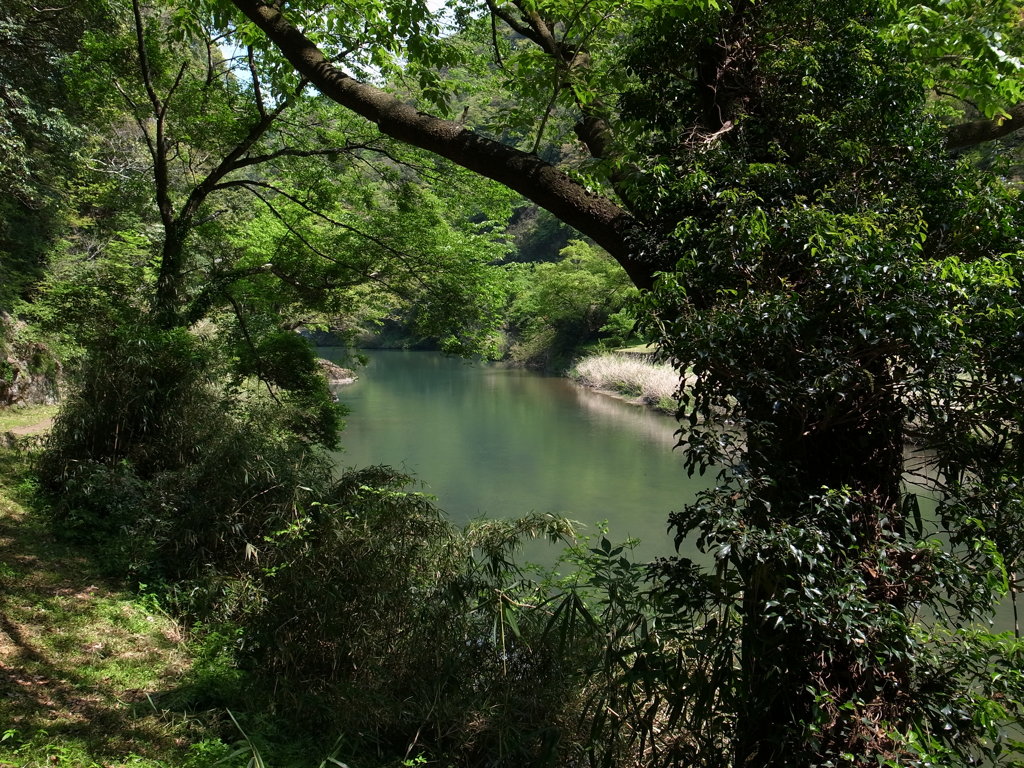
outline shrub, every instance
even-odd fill
[[[269,537],[257,581],[257,608],[244,617],[246,660],[275,689],[280,706],[324,727],[347,734],[364,749],[404,751],[412,746],[441,752],[465,765],[554,764],[561,727],[575,703],[573,688],[580,675],[565,666],[581,649],[560,647],[545,636],[548,614],[525,608],[537,595],[538,586],[525,581],[510,561],[510,551],[527,531],[554,534],[566,530],[555,519],[536,517],[516,522],[490,521],[462,532],[450,524],[426,496],[403,490],[411,479],[382,466],[347,473],[324,500]],[[510,602],[524,607],[516,620]],[[473,550],[487,552],[482,559],[473,558]]]

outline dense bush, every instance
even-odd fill
[[[581,662],[578,648],[562,649],[545,638],[547,615],[533,607],[539,587],[522,579],[507,557],[523,532],[557,535],[563,530],[559,521],[539,517],[516,525],[497,523],[463,532],[450,525],[427,497],[403,490],[410,479],[381,466],[347,473],[322,500],[266,540],[259,567],[252,572],[253,609],[243,617],[243,662],[259,670],[265,684],[273,685],[279,705],[326,730],[344,733],[353,748],[393,751],[426,750],[467,765],[557,764],[559,738],[574,713]],[[485,547],[492,557],[477,560],[472,553]]]

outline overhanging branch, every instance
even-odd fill
[[[962,149],[1004,137],[1024,128],[1024,102],[1013,106],[1007,110],[1008,116],[972,121],[949,127],[946,133],[946,145],[948,149]]]
[[[403,142],[435,153],[463,167],[515,190],[591,238],[617,259],[637,286],[648,289],[652,283],[654,266],[631,256],[629,237],[639,226],[634,218],[610,199],[591,193],[560,170],[537,157],[476,134],[458,122],[446,120],[422,113],[380,89],[354,79],[329,62],[317,46],[283,16],[278,8],[252,0],[232,0],[233,4],[260,28],[295,68],[327,97],[376,124],[383,133]]]

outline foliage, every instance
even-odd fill
[[[527,585],[508,563],[501,534],[478,565],[466,553],[482,541],[447,529],[430,505],[382,470],[333,482],[314,445],[333,441],[337,416],[305,350],[280,321],[406,316],[454,350],[489,349],[506,289],[488,263],[506,258],[499,220],[449,182],[461,177],[307,95],[286,61],[222,1],[133,15],[115,34],[88,34],[73,73],[82,99],[108,126],[86,144],[96,172],[84,186],[85,209],[37,316],[84,330],[81,376],[42,466],[48,483],[64,492],[64,519],[105,539],[121,531],[141,568],[172,581],[184,608],[239,626],[248,662],[271,669],[287,704],[345,726],[385,752],[455,754],[466,763],[586,760],[599,764],[796,765],[951,764],[1016,759],[1004,723],[1021,719],[1017,641],[964,628],[1018,577],[1020,551],[1020,218],[1017,192],[946,154],[929,88],[972,101],[980,116],[1002,116],[1021,95],[1019,9],[1012,3],[872,4],[854,0],[779,3],[530,1],[457,4],[453,36],[423,2],[357,1],[334,9],[294,2],[283,12],[331,56],[368,81],[411,82],[419,100],[480,130],[475,136],[413,110],[389,129],[406,141],[461,141],[458,160],[549,202],[566,189],[581,223],[595,222],[638,283],[662,274],[644,300],[643,321],[678,371],[694,371],[682,398],[690,470],[720,469],[720,484],[671,518],[677,536],[693,535],[714,561],[710,569],[675,559],[643,575],[606,541],[578,557],[591,606],[574,590]],[[565,355],[573,342],[632,327],[618,303],[625,281],[590,247],[574,242],[562,263],[509,269],[520,358]],[[926,487],[940,502],[931,519],[905,484],[905,437],[914,436]],[[35,103],[18,96],[0,135],[47,140]],[[240,78],[218,50],[212,28],[239,42]],[[316,706],[296,693],[320,679]],[[328,572],[330,589],[311,593],[308,584]],[[592,157],[567,146],[573,128]],[[7,155],[3,172],[32,176]]]
[[[499,647],[492,626],[499,604],[489,604],[512,571],[494,570],[492,583],[475,573],[460,534],[442,519],[427,497],[401,490],[409,480],[381,466],[344,475],[330,493],[287,526],[266,537],[253,587],[263,597],[244,621],[244,653],[274,687],[289,710],[307,714],[347,735],[354,749],[376,744],[391,749],[419,744],[464,755],[470,762],[513,759],[510,749],[524,757],[544,745],[543,732],[551,727],[551,718],[564,704],[560,685],[545,677],[543,653],[534,649],[511,650],[517,642],[507,635]],[[310,591],[310,578],[318,578],[324,589]]]
[[[56,157],[53,148],[72,143],[77,132],[64,110],[67,94],[60,75],[67,58],[75,49],[86,26],[103,21],[99,3],[79,3],[67,9],[40,9],[24,2],[6,3],[0,22],[0,92],[4,105],[0,118],[0,183],[10,196],[32,209],[39,209],[52,194],[47,188],[47,182],[57,175],[48,165],[54,163],[66,171],[74,157]]]
[[[174,684],[188,663],[179,625],[146,601],[108,581],[85,551],[53,537],[40,510],[32,468],[33,452],[0,448],[0,610],[12,636],[2,651],[7,670],[0,708],[0,761],[19,766],[89,766],[110,765],[152,768],[181,763],[185,742],[215,736],[215,726],[201,718],[157,710],[146,697]]]
[[[483,265],[503,249],[501,234],[484,210],[451,185],[446,193],[430,194],[413,183],[413,171],[442,177],[448,168],[415,165],[415,157],[389,152],[385,143],[298,88],[272,103],[261,85],[258,54],[245,57],[248,79],[240,78],[203,25],[177,25],[133,2],[114,30],[95,30],[87,36],[73,66],[80,104],[91,108],[102,131],[92,149],[96,161],[83,203],[91,205],[30,310],[46,330],[67,334],[83,353],[70,396],[56,425],[41,469],[51,490],[63,489],[65,511],[79,528],[101,536],[125,528],[134,532],[135,558],[175,562],[181,575],[225,558],[223,536],[254,498],[270,519],[295,504],[299,486],[319,486],[326,470],[314,446],[335,446],[341,415],[305,341],[291,331],[308,318],[419,299],[419,326],[455,349],[485,348],[496,320],[493,278]],[[385,157],[374,184],[367,186],[366,156]],[[465,269],[437,269],[438,260],[461,263]],[[142,201],[155,198],[156,211]]]
[[[969,0],[947,4],[907,4],[888,31],[893,38],[912,46],[926,73],[925,85],[953,95],[985,116],[1006,115],[1006,108],[1020,102],[1024,96],[1024,84],[1019,76],[1024,67],[1024,41],[1019,33],[1018,9],[1008,2],[977,3]]]
[[[609,336],[608,329],[615,326],[615,319],[628,314],[627,304],[637,294],[625,275],[606,254],[582,241],[572,241],[561,253],[559,262],[508,266],[513,297],[509,312],[509,329],[515,343],[510,352],[512,359],[530,365],[551,368],[565,367],[573,355],[583,346]],[[627,320],[616,328],[620,335],[610,336],[609,343],[620,346],[628,337],[633,324]]]
[[[647,245],[669,269],[645,301],[650,322],[675,368],[692,371],[693,387],[685,391],[687,464],[692,472],[723,465],[718,486],[671,519],[678,539],[691,535],[715,560],[716,591],[704,593],[704,612],[719,606],[726,626],[718,640],[736,649],[738,664],[718,670],[722,701],[735,697],[734,760],[767,764],[784,754],[791,764],[952,764],[1014,752],[1005,725],[1019,717],[1016,682],[989,674],[990,653],[1012,664],[1013,643],[960,630],[986,614],[1004,585],[1004,558],[1018,559],[1015,543],[999,551],[987,515],[1014,515],[1019,456],[1015,447],[1021,404],[1008,374],[1022,363],[1016,334],[1022,261],[1017,193],[944,154],[941,137],[925,119],[920,76],[904,47],[887,33],[893,18],[867,15],[866,5],[792,2],[759,9],[741,24],[723,15],[714,34],[743,48],[743,55],[718,83],[721,142],[702,139],[691,126],[707,124],[691,77],[690,44],[708,31],[667,19],[637,40],[629,63],[644,84],[626,97],[649,152],[635,158],[660,183],[644,188],[656,233]],[[915,491],[902,487],[904,435],[914,435],[917,463],[932,467],[914,480],[939,497],[939,521],[923,521]],[[699,594],[700,579],[691,562],[665,567],[671,589]],[[925,606],[939,617],[926,627],[917,618]],[[669,67],[651,53],[673,50]]]
[[[315,454],[316,441],[334,445],[340,411],[314,365],[307,343],[292,333],[288,344],[274,347],[274,336],[260,347],[261,375],[286,368],[297,381],[284,382],[281,398],[262,393],[253,380],[240,379],[225,389],[225,368],[231,362],[219,340],[200,338],[180,329],[161,331],[145,324],[115,329],[86,356],[51,433],[39,470],[50,488],[59,489],[66,522],[91,536],[105,536],[123,529],[132,531],[133,562],[154,557],[188,574],[210,559],[219,560],[222,546],[243,546],[247,542],[224,544],[225,533],[238,523],[234,517],[254,502],[270,510],[291,505],[298,487],[310,484],[328,472]]]
[[[6,3],[0,18],[0,147],[0,277],[0,311],[10,312],[17,300],[27,296],[32,282],[41,276],[48,251],[65,226],[67,213],[68,180],[76,174],[83,157],[66,149],[76,146],[82,134],[68,110],[69,92],[61,76],[87,25],[104,25],[106,16],[100,3],[80,2],[65,8],[40,8],[28,2]]]

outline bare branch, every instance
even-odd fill
[[[232,170],[237,170],[241,168],[268,162],[281,157],[310,157],[335,155],[347,153],[360,149],[373,149],[367,145],[353,144],[347,144],[344,146],[305,150],[286,148],[262,155],[253,155],[240,159],[233,164]]]
[[[248,66],[253,86],[256,105],[261,118],[266,116],[266,112],[265,105],[252,46],[247,46],[246,50]]]
[[[531,149],[531,153],[536,154],[541,144],[547,123],[555,107],[559,94],[561,90],[558,78],[556,78],[550,99],[542,116],[533,145]]]
[[[281,404],[270,382],[265,377],[263,373],[263,364],[256,347],[248,331],[241,308],[233,296],[226,289],[222,292],[231,305],[246,344],[249,348],[257,362],[257,377],[265,386],[271,398],[279,405]]]
[[[500,69],[505,70],[505,66],[501,54],[497,32],[496,16],[493,12],[490,15],[491,37],[495,55],[495,62]]]
[[[251,188],[253,187],[264,188],[282,196],[299,206],[304,210],[316,217],[332,225],[353,233],[385,250],[393,255],[408,259],[411,255],[395,248],[378,237],[365,232],[354,226],[338,220],[309,205],[297,197],[269,183],[252,180],[237,180],[217,187],[238,186],[247,187],[263,200],[263,198]]]
[[[281,222],[291,234],[297,238],[310,252],[323,259],[337,265],[345,265],[343,262],[323,252],[310,243],[308,239],[293,226],[279,210],[263,195],[253,188],[254,184],[243,183],[239,185],[245,188],[265,205],[270,210],[271,214]]]
[[[333,218],[310,206],[295,196],[268,183],[246,180],[237,180],[221,184],[219,188],[238,187],[246,188],[266,205],[273,215],[298,239],[313,253],[327,260],[340,265],[345,263],[323,253],[309,243],[307,239],[293,227],[265,196],[256,191],[256,187],[267,189],[283,196],[317,218],[375,244],[394,258],[409,276],[425,290],[430,291],[431,287],[410,263],[416,259],[413,255],[392,246],[380,238],[365,232],[354,226]],[[359,284],[361,280],[354,280],[349,283],[339,284],[335,287],[352,287]],[[401,294],[400,290],[385,281],[377,280],[387,285],[389,289]],[[366,279],[377,279],[374,273],[361,276]]]
[[[132,4],[139,66],[145,89],[149,98],[155,122],[155,135],[151,142],[146,131],[147,141],[150,145],[154,163],[155,198],[165,231],[169,231],[174,225],[173,205],[170,195],[170,185],[167,155],[167,144],[164,133],[165,105],[161,103],[154,86],[145,44],[144,27],[139,0],[133,0]],[[183,71],[179,72],[179,80]]]
[[[151,156],[155,164],[157,157],[156,149],[152,138],[149,134],[149,131],[141,117],[138,116],[139,109],[137,105],[127,92],[123,88],[118,81],[114,80],[113,83],[114,87],[122,96],[131,108],[133,119],[137,126],[146,143]]]
[[[137,52],[143,83],[152,106],[154,114],[161,114],[162,106],[153,85],[148,58],[145,47],[144,28],[139,1],[133,0],[132,4],[135,26]]]
[[[170,100],[177,89],[179,87],[187,67],[187,62],[182,62],[178,72],[163,102],[162,108],[160,114],[160,118],[164,117],[169,106]]]
[[[188,309],[183,313],[182,322],[184,326],[190,326],[197,322],[205,316],[217,295],[224,295],[229,286],[241,279],[259,274],[267,274],[271,269],[271,265],[265,264],[253,267],[234,269],[214,276],[191,301]]]

